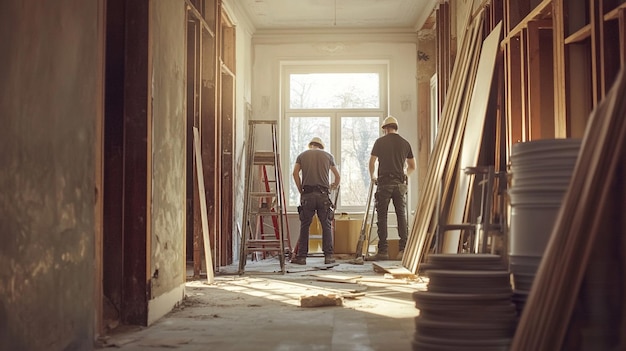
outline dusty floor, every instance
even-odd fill
[[[338,265],[322,270],[323,257],[309,257],[306,266],[287,264],[287,274],[274,273],[279,269],[278,260],[272,259],[247,264],[245,275],[236,275],[237,267],[224,267],[210,286],[206,281],[189,281],[186,286],[186,298],[181,305],[148,328],[118,327],[115,333],[103,338],[103,346],[127,351],[142,350],[278,350],[282,351],[293,350],[386,350],[410,350],[414,329],[414,319],[418,314],[412,296],[413,291],[426,289],[426,282],[397,275],[393,278],[383,272],[375,272],[371,261],[361,265],[348,264],[349,256],[337,261]],[[342,306],[301,307],[300,298],[320,295],[342,296]],[[399,268],[400,261],[379,262],[386,267],[395,265]]]

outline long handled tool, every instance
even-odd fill
[[[370,182],[367,199],[366,208],[364,214],[364,218],[362,224],[356,249],[355,258],[348,262],[352,264],[357,264],[361,265],[364,264],[363,249],[364,242],[368,239],[369,241],[369,232],[371,229],[371,224],[368,228],[368,219],[370,211],[370,208],[372,208],[372,221],[374,215],[373,210],[375,209],[371,206],[372,198],[373,194],[374,182]]]

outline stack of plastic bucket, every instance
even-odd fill
[[[543,139],[513,144],[511,155],[511,185],[509,190],[511,210],[510,217],[510,255],[509,259],[514,289],[513,299],[516,304],[520,315],[532,285],[538,267],[548,242],[565,193],[568,188],[571,177],[578,155],[581,143],[581,139]]]

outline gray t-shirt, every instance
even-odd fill
[[[319,149],[309,149],[297,156],[296,163],[300,164],[302,175],[302,186],[320,186],[328,188],[330,187],[330,180],[329,171],[332,166],[335,166],[334,156],[326,151]]]

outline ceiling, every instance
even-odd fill
[[[242,8],[256,30],[295,29],[299,30],[336,29],[385,29],[389,28],[419,30],[431,13],[438,0],[237,0],[238,5]]]

